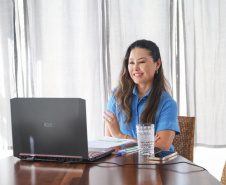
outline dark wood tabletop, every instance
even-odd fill
[[[138,155],[138,153],[133,153],[120,156],[111,155],[98,160],[97,160],[95,164],[74,164],[51,162],[34,162],[22,161],[12,156],[0,160],[0,184],[3,185],[76,185],[138,185],[144,184],[173,185],[217,185],[221,183],[208,172],[199,167],[187,164],[188,163],[195,164],[190,161],[178,155],[176,158],[168,160],[162,163],[156,163]],[[117,165],[112,163],[117,163]]]

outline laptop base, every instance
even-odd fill
[[[20,154],[19,157],[21,160],[28,161],[38,161],[53,162],[70,163],[75,163],[82,162],[82,158],[76,158],[72,156],[73,157],[65,157],[61,156],[63,157],[49,156],[50,155],[45,156],[30,154],[32,155],[27,154],[23,155],[24,154]]]

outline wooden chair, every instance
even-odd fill
[[[221,181],[223,185],[226,185],[226,161],[224,167],[222,174]]]
[[[178,116],[178,120],[180,128],[180,135],[176,135],[173,142],[173,146],[175,147],[175,152],[176,150],[178,154],[184,157],[193,162],[193,157],[194,139],[195,120],[195,117],[190,117]]]

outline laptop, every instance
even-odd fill
[[[21,160],[38,161],[76,162],[94,161],[112,153],[114,149],[103,150],[93,149],[93,151],[89,151],[88,147],[86,117],[86,107],[85,100],[78,98],[14,98],[10,100],[11,110],[13,145],[13,152],[14,156],[20,158]]]

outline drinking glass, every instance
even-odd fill
[[[154,124],[150,123],[146,123],[142,124],[137,124],[136,127],[137,133],[138,147],[139,155],[146,155],[154,157]]]

